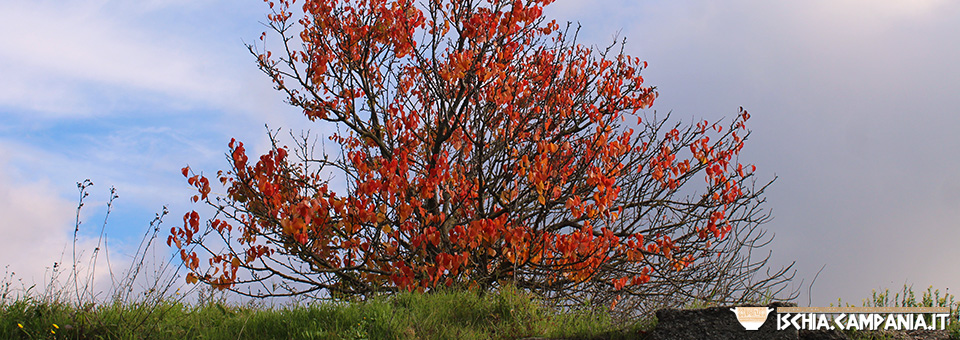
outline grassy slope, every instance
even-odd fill
[[[640,330],[649,330],[651,322],[617,326],[602,310],[583,309],[562,313],[544,307],[530,296],[511,289],[505,289],[499,292],[482,295],[472,292],[439,292],[428,294],[408,293],[361,302],[325,302],[304,306],[280,308],[230,305],[220,301],[209,301],[195,305],[166,300],[155,303],[143,303],[77,306],[71,303],[49,302],[30,297],[0,299],[0,339],[516,339],[528,337],[590,339],[636,338]],[[865,306],[906,306],[955,305],[937,293],[929,292],[918,302],[905,287],[903,295],[890,300],[889,292],[874,295],[873,301],[863,301]],[[883,339],[891,335],[875,332],[847,332],[853,339]],[[953,322],[948,329],[953,339],[960,339],[960,322]]]
[[[121,295],[123,303],[102,304],[65,302],[62,297],[75,294],[80,301],[94,300],[87,284],[77,285],[83,273],[72,272],[73,292],[70,285],[58,285],[52,282],[39,294],[25,287],[16,295],[8,278],[0,279],[0,339],[515,339],[527,337],[594,339],[635,338],[639,330],[650,330],[652,322],[617,326],[603,309],[582,308],[574,311],[560,312],[546,308],[530,296],[510,289],[484,295],[471,292],[440,292],[428,294],[403,294],[354,303],[330,302],[284,308],[237,306],[201,296],[198,304],[184,304],[177,288],[177,269],[182,264],[175,261],[153,268],[143,268],[148,249],[155,248],[162,217],[168,212],[164,209],[151,223],[124,281],[113,294],[134,290],[135,285],[144,273],[154,273],[145,280],[153,283],[144,296]],[[959,308],[952,295],[929,289],[918,299],[907,286],[892,297],[889,291],[874,292],[872,299],[863,301],[863,306],[949,306],[954,312]],[[78,183],[81,199],[77,211],[77,230],[85,190],[93,183]],[[954,339],[960,339],[960,324],[953,313],[950,332]],[[854,338],[869,338],[878,334],[870,332],[850,332]],[[111,195],[106,215],[115,196]],[[51,277],[57,278],[56,266]]]
[[[95,306],[83,310],[64,303],[46,303],[25,298],[1,305],[0,312],[0,338],[9,339],[82,338],[131,339],[413,339],[513,339],[533,336],[555,338],[616,338],[622,335],[604,313],[586,310],[568,313],[556,313],[540,306],[534,300],[515,291],[508,291],[482,296],[470,292],[422,294],[407,294],[360,303],[326,303],[294,308],[266,308],[229,306],[216,302],[195,306],[166,301],[156,305],[117,305]]]

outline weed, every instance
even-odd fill
[[[77,246],[81,223],[80,216],[92,181],[78,182],[79,196],[72,251],[68,258],[74,262],[65,266],[61,260],[51,268],[49,281],[41,288],[26,285],[8,270],[0,280],[0,338],[11,339],[97,338],[102,339],[174,339],[193,338],[216,339],[508,339],[535,336],[593,338],[600,336],[608,338],[620,331],[603,308],[587,305],[561,311],[552,309],[529,293],[507,285],[488,293],[465,290],[439,290],[427,293],[404,293],[391,296],[377,296],[362,300],[351,299],[303,302],[277,308],[254,302],[246,305],[227,303],[225,296],[210,289],[187,288],[180,284],[182,266],[175,255],[165,249],[158,251],[168,257],[163,262],[151,261],[150,255],[158,253],[156,241],[167,210],[158,213],[143,236],[130,265],[121,275],[111,275],[111,293],[95,292],[93,273],[100,255],[109,262],[105,231],[113,201],[119,197],[112,187],[96,247],[87,257]],[[60,281],[66,272],[66,285]]]
[[[865,307],[948,307],[950,312],[949,320],[957,320],[960,303],[955,302],[955,297],[949,293],[949,287],[941,295],[941,291],[930,286],[922,292],[919,301],[913,290],[913,286],[905,284],[901,290],[892,294],[889,289],[883,289],[883,291],[873,290],[870,299],[863,299],[861,305]],[[894,336],[883,332],[871,331],[859,331],[855,330],[848,332],[852,339],[881,339],[892,338]],[[952,322],[945,328],[952,339],[960,339],[960,323]],[[854,305],[844,302],[838,298],[836,305],[850,307]],[[931,324],[933,315],[926,315],[926,324]]]

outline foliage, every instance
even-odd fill
[[[329,301],[325,303],[305,305],[295,303],[279,308],[264,305],[255,301],[246,304],[228,303],[222,293],[175,289],[174,279],[178,278],[176,261],[156,262],[148,258],[156,247],[153,242],[159,230],[165,210],[151,222],[129,267],[107,292],[95,291],[93,269],[97,248],[87,257],[74,239],[74,264],[54,266],[50,281],[44,287],[28,286],[12,272],[7,271],[0,279],[0,339],[175,339],[192,338],[215,339],[470,339],[517,338],[535,335],[554,337],[576,336],[591,337],[607,334],[619,334],[610,318],[594,309],[560,312],[550,309],[533,296],[508,286],[487,294],[465,291],[435,291],[430,294],[408,293],[361,302]],[[79,216],[92,183],[88,180],[77,184],[80,193],[75,230],[78,234],[81,224]],[[59,268],[68,268],[66,282],[60,282]],[[102,247],[104,258],[108,254],[105,239],[92,247]],[[110,213],[111,200],[107,204],[104,224]],[[110,189],[110,198],[117,199],[116,190]],[[100,230],[101,237],[105,237],[104,226]]]
[[[163,314],[151,313],[145,325],[124,316],[138,313],[143,306],[131,304],[110,304],[83,311],[70,304],[41,302],[37,300],[26,299],[0,304],[0,337],[7,339],[99,338],[104,339],[182,339],[186,338],[219,339],[514,339],[535,336],[555,338],[615,338],[623,335],[605,314],[589,310],[566,313],[556,313],[546,308],[533,297],[510,288],[482,296],[470,291],[423,293],[406,293],[354,303],[327,303],[277,308],[232,305],[214,301],[196,304],[190,304],[174,300],[166,300],[159,306],[169,312]],[[76,314],[86,314],[86,319],[75,319]]]
[[[922,292],[920,300],[917,299],[912,286],[904,284],[901,291],[895,292],[892,297],[889,289],[884,289],[881,293],[873,289],[870,299],[862,299],[862,307],[948,307],[950,311],[948,319],[951,323],[945,327],[951,339],[960,339],[960,322],[956,322],[960,316],[960,303],[955,302],[955,296],[949,293],[949,287],[941,296],[941,291],[930,286]],[[848,330],[848,334],[851,338],[867,340],[896,339],[901,338],[888,331],[876,331]],[[852,304],[844,302],[838,297],[837,306],[853,307]],[[927,324],[932,324],[932,316],[927,314],[926,319]]]
[[[183,227],[172,228],[167,244],[176,247],[191,272],[186,279],[253,296],[282,296],[316,292],[360,296],[449,286],[490,290],[507,282],[542,296],[576,305],[584,302],[615,304],[623,297],[641,296],[669,300],[709,296],[724,300],[744,298],[785,279],[786,269],[756,282],[751,279],[766,261],[752,262],[748,251],[763,244],[755,227],[769,217],[760,207],[764,185],[754,187],[754,167],[737,159],[748,133],[744,123],[751,117],[743,108],[729,124],[709,123],[667,125],[667,119],[644,114],[658,94],[639,75],[647,63],[623,53],[623,44],[598,49],[577,44],[576,31],[545,19],[542,11],[552,0],[511,1],[433,0],[418,4],[413,1],[356,1],[308,0],[299,5],[285,0],[269,2],[268,25],[282,41],[279,55],[250,46],[260,68],[291,103],[331,132],[336,154],[316,158],[307,136],[291,150],[270,134],[273,149],[253,160],[242,142],[229,142],[229,169],[213,178],[227,188],[224,196],[212,195],[211,179],[186,167],[181,171],[198,193],[192,199],[217,209],[215,215],[202,221],[198,211],[185,213]]]
[[[921,299],[918,301],[911,285],[905,284],[900,292],[896,292],[891,296],[890,289],[884,289],[881,293],[874,289],[871,294],[871,299],[862,299],[862,306],[867,307],[949,307],[952,315],[958,313],[958,308],[960,308],[960,303],[955,302],[955,296],[949,293],[949,288],[942,295],[939,289],[934,290],[932,285],[922,292]],[[853,306],[849,303],[844,303],[838,297],[837,306]]]
[[[36,284],[28,286],[22,279],[15,279],[16,273],[8,272],[0,281],[0,338],[8,339],[23,338],[34,339],[70,337],[79,338],[137,338],[144,333],[157,333],[162,324],[155,321],[166,317],[189,294],[200,293],[199,302],[208,301],[212,294],[203,295],[195,289],[180,289],[182,262],[167,251],[158,257],[156,239],[160,233],[160,226],[167,211],[166,207],[151,220],[126,270],[118,270],[118,262],[111,264],[108,249],[106,229],[114,201],[119,197],[115,188],[111,188],[97,242],[85,251],[77,247],[83,222],[80,217],[93,182],[88,179],[77,183],[79,194],[69,263],[62,262],[65,254],[61,254],[61,260],[52,264],[45,276],[50,279],[39,289]],[[109,292],[102,291],[103,286],[95,283],[98,262],[106,262],[110,276]]]

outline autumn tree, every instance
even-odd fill
[[[658,93],[640,75],[647,62],[623,53],[623,42],[599,49],[578,44],[575,28],[545,19],[542,10],[552,1],[400,0],[337,1],[333,0],[269,0],[268,37],[280,37],[276,49],[248,46],[277,89],[328,135],[335,148],[317,153],[309,137],[296,139],[294,147],[281,146],[276,133],[269,133],[274,145],[269,152],[251,160],[242,141],[229,141],[229,169],[209,178],[185,166],[183,174],[199,193],[191,199],[214,207],[217,214],[203,219],[196,210],[185,214],[183,227],[173,229],[167,243],[177,247],[191,272],[186,279],[253,296],[277,296],[309,293],[367,295],[448,286],[489,290],[508,283],[557,301],[606,303],[638,297],[677,302],[693,298],[746,299],[789,278],[783,270],[755,279],[767,259],[756,261],[748,255],[764,239],[758,226],[769,217],[761,206],[766,183],[756,186],[753,165],[741,164],[738,157],[748,133],[744,124],[751,116],[742,109],[724,125],[702,121],[684,125],[648,112]],[[211,178],[227,188],[221,196],[212,193]]]

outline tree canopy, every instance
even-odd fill
[[[553,1],[457,0],[279,1],[269,1],[268,32],[260,38],[280,37],[276,50],[250,45],[260,68],[289,101],[326,132],[334,148],[317,153],[308,137],[297,139],[294,147],[283,146],[271,132],[272,150],[251,160],[242,141],[229,141],[229,169],[214,178],[227,189],[222,195],[212,195],[211,180],[187,167],[181,171],[198,193],[191,199],[214,207],[217,214],[202,221],[198,211],[185,213],[183,227],[173,228],[168,244],[177,247],[191,271],[186,279],[253,296],[277,296],[320,292],[363,296],[407,290],[428,290],[442,286],[489,290],[508,283],[555,300],[613,302],[638,297],[677,301],[690,298],[745,299],[786,280],[786,269],[753,281],[767,260],[753,261],[748,252],[762,245],[763,233],[757,227],[770,217],[761,206],[768,181],[757,187],[753,167],[738,160],[748,133],[745,123],[751,116],[742,108],[728,123],[676,123],[648,111],[658,94],[640,75],[647,63],[623,52],[624,41],[605,48],[582,46],[577,39],[577,28],[546,19],[542,9]]]

